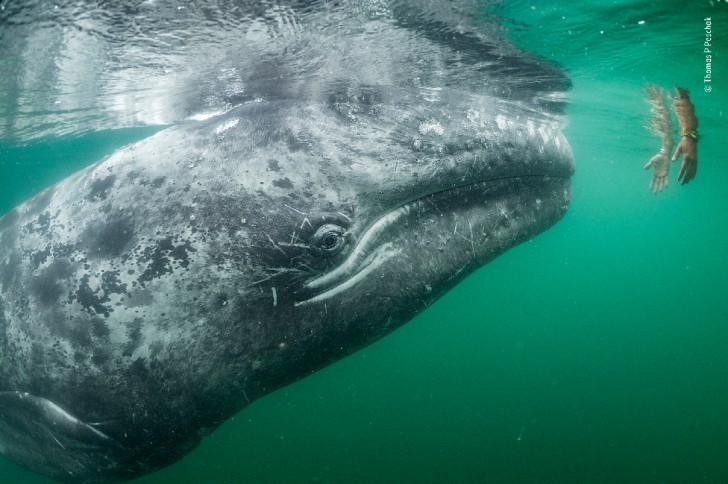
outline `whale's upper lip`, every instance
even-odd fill
[[[575,170],[573,154],[569,143],[562,131],[562,123],[547,119],[539,120],[528,118],[524,120],[512,119],[503,115],[494,115],[481,129],[471,123],[461,129],[455,121],[436,130],[429,125],[419,127],[419,131],[426,133],[416,141],[416,151],[425,157],[435,160],[433,169],[439,172],[433,184],[424,188],[432,193],[439,191],[491,180],[526,176],[571,177]]]
[[[521,180],[521,185],[532,186],[545,185],[556,179],[567,180],[574,174],[575,166],[570,146],[561,130],[529,121],[518,123],[496,117],[495,145],[477,143],[469,145],[455,130],[442,130],[443,135],[450,138],[440,141],[439,147],[448,146],[446,158],[438,159],[438,144],[434,141],[423,149],[435,162],[432,166],[434,175],[425,180],[420,178],[412,190],[405,189],[391,200],[394,208],[377,219],[359,235],[356,245],[346,259],[333,269],[307,282],[296,305],[302,305],[326,300],[342,292],[362,280],[378,267],[400,254],[401,250],[380,236],[410,210],[414,203],[425,198],[442,195],[448,197],[455,195],[461,190],[482,190],[487,194],[489,186],[508,186],[508,180]],[[434,136],[442,136],[438,129],[431,140],[437,140]],[[569,196],[564,194],[566,206]],[[494,149],[487,150],[487,145]]]

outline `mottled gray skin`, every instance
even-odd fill
[[[251,402],[379,339],[416,315],[475,269],[554,224],[567,210],[573,164],[570,148],[553,119],[532,115],[538,109],[529,101],[503,105],[497,96],[454,96],[425,101],[419,93],[331,83],[317,95],[250,101],[208,120],[184,122],[119,151],[37,195],[0,219],[0,452],[24,466],[60,479],[85,482],[133,478],[174,462],[196,446],[201,438]],[[554,75],[533,63],[533,75]]]

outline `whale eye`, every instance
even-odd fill
[[[347,238],[345,234],[346,229],[340,226],[333,224],[325,224],[317,229],[311,240],[310,246],[315,254],[327,257],[338,254],[343,249],[347,242]]]

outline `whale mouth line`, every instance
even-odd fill
[[[552,180],[568,180],[571,175],[551,174],[540,174],[538,175],[514,175],[468,183],[443,190],[426,194],[410,201],[379,218],[362,236],[354,249],[344,262],[334,269],[308,282],[305,286],[306,291],[319,291],[316,295],[304,300],[294,302],[295,307],[322,302],[344,292],[363,280],[373,271],[389,260],[401,254],[402,249],[396,247],[390,242],[382,244],[378,243],[381,235],[402,217],[408,215],[414,206],[429,198],[447,194],[453,194],[465,190],[474,190],[480,187],[486,188],[496,183],[511,180],[532,180],[544,184]]]
[[[363,279],[371,272],[387,260],[399,254],[401,250],[394,247],[392,243],[379,244],[379,237],[394,223],[409,212],[409,204],[405,204],[379,218],[375,223],[371,225],[359,239],[351,254],[337,267],[331,271],[319,277],[308,282],[304,287],[309,291],[320,291],[317,295],[305,300],[293,303],[297,306],[318,302],[328,299],[350,288]]]
[[[300,306],[323,301],[331,298],[347,290],[366,278],[366,276],[390,259],[401,254],[402,250],[394,247],[392,243],[388,243],[383,245],[372,253],[359,265],[353,270],[353,274],[349,277],[347,277],[341,282],[334,285],[328,289],[308,299],[294,303],[294,306]],[[308,289],[312,285],[309,282]]]

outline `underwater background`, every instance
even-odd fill
[[[223,425],[181,462],[135,482],[144,483],[312,482],[679,483],[728,483],[728,157],[723,150],[728,133],[728,3],[718,1],[670,2],[600,1],[581,2],[509,2],[484,9],[483,15],[501,18],[515,44],[565,67],[572,79],[567,134],[577,164],[571,208],[562,221],[534,239],[511,250],[475,273],[411,322],[383,340],[299,382],[263,398]],[[10,140],[0,141],[0,215],[62,178],[129,143],[146,137],[160,128],[142,128],[94,133],[74,138],[37,140],[20,146]],[[660,147],[660,140],[643,129],[649,110],[641,91],[647,81],[670,89],[678,85],[690,89],[700,123],[698,176],[685,187],[677,183],[678,164],[673,164],[669,188],[656,196],[648,190],[651,174],[641,168]],[[24,470],[0,457],[1,482],[48,483],[52,481]],[[712,17],[712,83],[705,84],[705,17]]]

